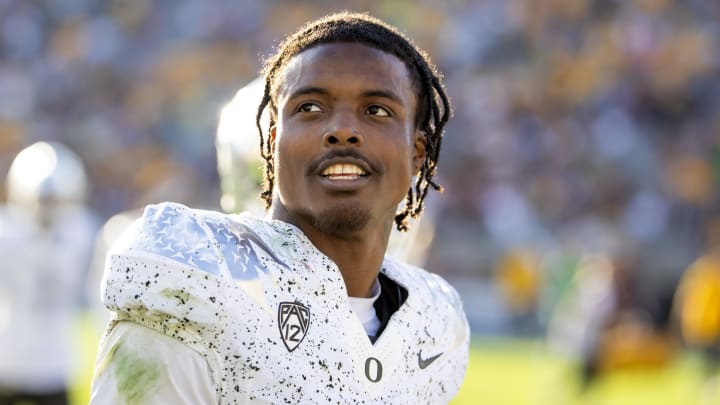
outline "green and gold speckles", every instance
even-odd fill
[[[185,305],[190,299],[190,293],[181,289],[164,289],[161,292],[161,296],[178,300],[178,304]]]
[[[161,366],[156,362],[148,358],[147,353],[143,352],[141,348],[128,347],[119,342],[111,350],[99,370],[106,367],[111,367],[114,374],[117,385],[117,391],[120,398],[124,399],[125,403],[129,405],[142,404],[145,396],[150,392],[157,388],[157,383],[161,374]]]

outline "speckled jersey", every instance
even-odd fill
[[[298,228],[283,222],[260,219],[248,214],[236,216],[190,209],[177,204],[166,203],[147,207],[143,215],[109,253],[103,289],[105,305],[113,312],[113,322],[129,320],[165,334],[187,345],[202,355],[207,361],[220,403],[287,404],[446,404],[457,392],[464,376],[468,358],[468,327],[458,294],[439,276],[385,258],[382,272],[408,290],[408,298],[391,318],[380,337],[372,344],[350,306],[341,273],[332,261],[316,249]]]

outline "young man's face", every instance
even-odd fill
[[[408,193],[412,176],[420,169],[425,153],[425,138],[415,125],[417,98],[406,66],[398,57],[356,42],[321,45],[302,52],[291,59],[281,74],[277,95],[277,125],[272,133],[275,152],[275,170],[279,201],[288,220],[298,225],[310,225],[325,233],[337,236],[350,235],[369,226],[388,225],[394,216],[398,205]]]

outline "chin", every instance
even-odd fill
[[[349,236],[365,228],[369,222],[370,218],[369,211],[356,204],[341,204],[324,210],[314,217],[314,226],[321,232],[334,237],[338,237]]]

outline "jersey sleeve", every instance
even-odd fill
[[[440,374],[449,376],[448,384],[445,388],[448,402],[457,395],[464,380],[469,360],[470,331],[468,323],[459,293],[446,281],[436,274],[428,274],[430,287],[439,297],[438,302],[445,303],[447,313],[446,328],[446,351],[449,361],[443,362],[443,369]]]
[[[101,344],[97,359],[96,369],[92,384],[90,405],[98,405],[127,403],[192,405],[218,403],[212,381],[211,373],[205,360],[200,354],[175,340],[160,333],[134,323],[125,321],[117,323]]]

